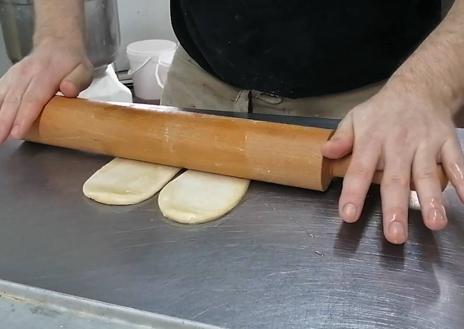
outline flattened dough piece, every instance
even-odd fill
[[[249,180],[207,173],[190,170],[188,170],[165,186],[160,193],[158,199],[159,206],[164,216],[179,223],[188,224],[198,224],[203,223],[217,219],[232,210],[240,201],[247,191],[249,184]]]
[[[115,158],[99,170],[86,181],[83,187],[83,192],[85,196],[98,202],[110,205],[129,205],[141,202],[153,196],[179,172],[179,168],[172,167],[119,158]]]

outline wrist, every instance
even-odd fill
[[[62,37],[55,35],[40,35],[34,36],[34,49],[44,48],[55,49],[63,49],[63,48],[72,50],[77,53],[86,54],[86,47],[84,41],[77,38]]]
[[[438,78],[431,75],[422,75],[419,70],[411,70],[408,68],[400,67],[391,77],[385,85],[385,89],[391,92],[396,98],[399,95],[408,99],[414,104],[416,104],[425,109],[431,109],[441,111],[445,111],[452,115],[461,109],[464,104],[464,91],[461,91],[462,88],[451,83],[445,79]]]
[[[66,44],[75,48],[85,48],[85,37],[84,0],[34,0],[35,21],[34,46],[46,44]]]
[[[63,35],[63,33],[43,32],[37,31],[34,36],[33,43],[34,47],[45,46],[52,46],[58,44],[62,45],[67,45],[74,48],[85,50],[85,45],[84,38],[80,34]]]

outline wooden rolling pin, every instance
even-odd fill
[[[113,156],[238,177],[322,191],[326,190],[334,176],[343,177],[349,163],[349,158],[333,161],[323,158],[320,147],[331,137],[333,130],[210,115],[181,111],[176,108],[135,104],[114,104],[95,102],[79,99],[69,99],[57,96],[50,101],[25,138],[27,140],[50,145]],[[439,167],[440,176],[444,184],[447,179]],[[381,173],[377,173],[375,179],[379,182]]]

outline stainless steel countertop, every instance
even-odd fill
[[[403,247],[389,245],[382,237],[378,187],[370,191],[363,219],[357,224],[342,224],[337,215],[337,200],[340,190],[340,182],[336,182],[324,193],[254,182],[242,204],[222,220],[195,227],[176,225],[164,220],[153,200],[132,207],[112,207],[100,205],[86,199],[81,192],[83,182],[109,158],[28,143],[9,142],[0,148],[0,278],[38,287],[216,325],[236,328],[464,328],[464,225],[462,221],[464,209],[451,188],[446,191],[450,224],[444,232],[432,233],[425,228],[417,210],[411,210],[410,241]]]

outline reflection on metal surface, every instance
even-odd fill
[[[450,225],[444,231],[433,233],[424,226],[420,211],[411,209],[409,216],[409,242],[403,246],[393,246],[383,239],[379,193],[378,187],[373,187],[368,194],[364,211],[359,222],[354,224],[343,224],[338,217],[337,201],[342,186],[338,180],[324,193],[254,182],[240,206],[220,221],[194,227],[171,224],[163,219],[153,199],[125,211],[88,202],[81,193],[82,183],[108,159],[92,155],[38,145],[10,143],[0,149],[0,248],[0,277],[8,280],[149,311],[231,328],[464,328],[464,275],[464,210],[451,187],[444,191]]]

